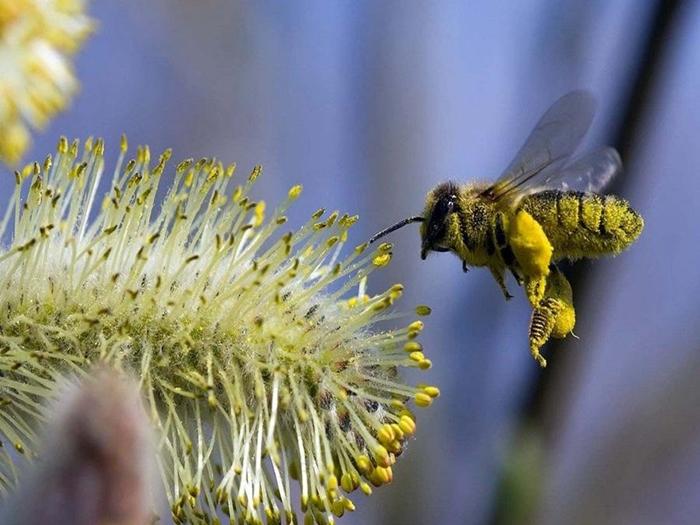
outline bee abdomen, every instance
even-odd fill
[[[636,240],[643,228],[643,219],[625,200],[615,196],[590,193],[548,190],[531,195],[524,199],[522,207],[532,215],[542,226],[548,238],[554,247],[553,260],[565,258],[573,259],[619,253]]]

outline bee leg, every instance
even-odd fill
[[[470,270],[469,269],[467,265],[466,261],[462,261],[462,268],[464,273],[466,273]]]
[[[519,286],[521,283],[519,277],[513,270],[517,263],[515,256],[507,239],[504,227],[503,213],[500,212],[496,214],[496,218],[492,233],[493,237],[493,241],[505,266],[511,270],[518,281]],[[512,298],[505,286],[503,271],[499,271],[497,275],[492,268],[492,273],[501,287],[507,300]]]
[[[547,277],[541,277],[539,278],[528,278],[525,283],[525,289],[526,295],[533,308],[538,306],[544,297],[547,284]]]
[[[554,266],[549,276],[546,280],[546,288],[543,298],[535,304],[530,322],[529,335],[530,350],[532,355],[542,367],[546,367],[546,360],[540,355],[540,348],[551,338],[563,338],[573,331],[576,319],[573,303],[571,286],[565,276]]]
[[[540,349],[549,339],[552,334],[558,316],[563,309],[563,305],[559,300],[552,297],[547,297],[533,310],[529,330],[529,344],[531,354],[541,367],[546,367],[546,361],[540,353]]]
[[[505,283],[505,278],[504,274],[502,270],[491,267],[490,266],[490,270],[493,276],[500,288],[506,300],[509,300],[514,297],[509,293]]]
[[[516,268],[511,267],[510,270],[511,273],[515,279],[518,285],[522,287],[524,283],[524,278],[520,270]]]

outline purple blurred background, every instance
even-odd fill
[[[320,205],[361,214],[350,240],[359,244],[378,229],[420,211],[426,191],[442,180],[494,179],[506,165],[544,109],[567,90],[584,87],[595,92],[600,106],[589,144],[616,143],[628,168],[613,187],[645,215],[647,226],[639,242],[619,258],[577,263],[572,269],[580,339],[549,347],[547,370],[539,370],[527,349],[528,306],[520,293],[507,304],[486,270],[463,273],[456,257],[440,254],[421,262],[416,227],[395,233],[395,262],[370,284],[375,292],[397,281],[407,285],[404,310],[422,302],[434,306],[423,341],[434,366],[429,381],[441,386],[442,396],[432,409],[418,413],[419,435],[395,470],[395,481],[370,498],[356,497],[358,510],[340,523],[474,524],[491,523],[697,523],[700,512],[700,396],[699,273],[700,119],[700,5],[696,3],[615,1],[425,2],[268,2],[154,0],[150,2],[102,0],[91,7],[101,27],[77,58],[82,90],[70,109],[39,136],[26,160],[40,159],[53,149],[58,135],[105,137],[110,158],[116,158],[119,134],[127,132],[131,144],[148,143],[156,152],[173,146],[176,159],[215,155],[248,171],[256,162],[265,166],[256,194],[275,201],[295,182],[306,189],[291,218],[296,222]],[[6,200],[14,184],[10,176],[1,178],[0,192]]]

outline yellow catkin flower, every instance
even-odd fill
[[[85,13],[85,0],[0,0],[0,52],[2,67],[0,79],[0,160],[13,165],[19,162],[30,142],[30,128],[41,129],[58,112],[65,108],[78,88],[70,58],[79,48],[86,37],[91,33],[94,23]]]
[[[35,428],[45,418],[39,407],[54,396],[54,387],[62,374],[85,371],[101,360],[138,376],[158,438],[160,471],[175,523],[201,523],[226,513],[235,523],[292,522],[328,523],[356,507],[347,497],[359,488],[365,494],[393,479],[393,466],[417,427],[408,405],[428,406],[437,394],[435,387],[407,384],[399,373],[402,368],[424,369],[429,362],[414,339],[424,324],[411,318],[409,325],[389,331],[385,322],[397,317],[391,306],[403,289],[399,284],[376,296],[366,293],[367,276],[378,269],[377,258],[390,253],[388,244],[372,251],[366,246],[343,255],[344,235],[356,218],[318,211],[299,229],[285,231],[285,209],[300,196],[301,186],[292,187],[285,202],[267,212],[249,193],[261,169],[241,181],[216,159],[186,160],[169,170],[170,151],[151,161],[150,149],[141,146],[127,163],[125,139],[105,197],[99,193],[105,147],[101,140],[87,140],[83,149],[62,137],[56,155],[17,172],[15,194],[0,223],[0,237],[10,244],[0,250],[0,438],[19,453],[0,448],[0,491],[15,485],[16,463],[31,459],[35,452]],[[163,177],[169,188],[158,192]]]

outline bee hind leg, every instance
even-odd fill
[[[520,270],[516,268],[512,267],[510,267],[510,271],[513,276],[515,279],[518,285],[522,287],[525,281],[525,279]]]
[[[509,300],[513,298],[513,295],[510,294],[506,286],[505,281],[505,276],[503,270],[492,267],[490,267],[491,274],[494,278],[499,286],[506,300]]]
[[[469,271],[469,267],[467,266],[467,262],[463,260],[462,263],[462,268],[464,273],[467,273]]]
[[[542,367],[546,367],[546,360],[540,355],[540,348],[551,338],[563,338],[572,333],[576,320],[571,287],[565,276],[556,267],[552,267],[550,275],[546,280],[546,288],[543,298],[536,303],[532,314],[529,331],[530,352]]]
[[[529,330],[529,344],[531,354],[542,368],[546,367],[546,361],[540,352],[541,347],[549,340],[555,325],[558,316],[562,310],[563,306],[560,301],[552,297],[548,297],[541,301],[539,305],[533,309]]]

